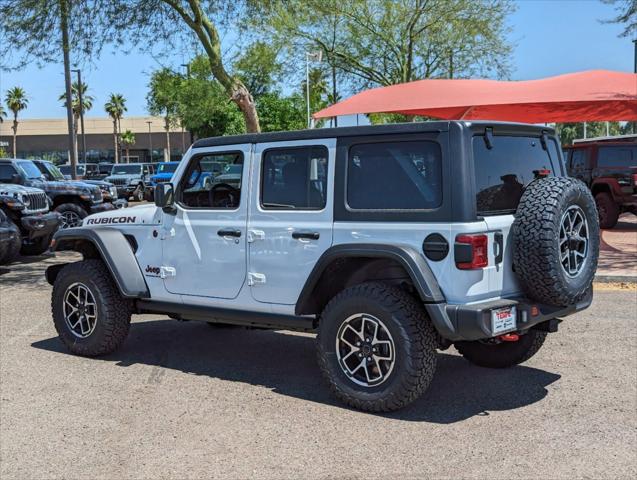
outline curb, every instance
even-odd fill
[[[637,276],[633,275],[595,275],[594,282],[603,283],[637,283]]]

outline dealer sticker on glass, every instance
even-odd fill
[[[493,334],[497,334],[513,330],[516,328],[516,306],[506,307],[492,310],[491,314],[492,326],[492,330]]]

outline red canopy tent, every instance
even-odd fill
[[[367,90],[315,113],[314,119],[353,114],[380,113],[397,113],[426,116],[444,119],[478,119],[523,122],[527,123],[637,120],[637,74],[599,70],[594,70],[529,81],[508,81],[457,79],[430,79]]]

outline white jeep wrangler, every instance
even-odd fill
[[[111,353],[126,340],[132,313],[155,313],[181,319],[317,332],[318,362],[334,394],[349,405],[368,411],[396,410],[415,400],[428,386],[435,372],[436,351],[453,345],[466,359],[480,366],[502,368],[526,361],[540,349],[548,332],[556,331],[561,318],[588,307],[592,300],[592,282],[598,259],[599,229],[595,203],[584,183],[566,177],[559,144],[552,129],[530,125],[480,122],[432,122],[383,126],[324,129],[204,139],[196,142],[185,156],[170,183],[157,185],[154,204],[91,215],[81,227],[60,231],[55,236],[54,249],[79,251],[84,261],[49,267],[45,275],[53,287],[53,318],[60,337],[73,353],[89,356]],[[236,165],[237,177],[231,184],[218,177],[218,165]]]

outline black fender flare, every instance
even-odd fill
[[[142,272],[130,244],[121,231],[109,227],[95,228],[76,227],[76,228],[60,230],[53,237],[53,251],[78,251],[78,241],[91,243],[109,270],[122,296],[126,298],[150,298],[150,293]],[[48,268],[46,272],[46,279],[52,285],[58,273],[64,265],[59,264]]]
[[[428,303],[437,303],[444,302],[445,298],[440,289],[437,281],[425,259],[417,250],[409,246],[389,244],[342,244],[331,247],[323,253],[315,265],[300,294],[296,304],[296,314],[302,314],[310,302],[311,295],[320,280],[321,276],[327,267],[335,260],[342,258],[362,257],[391,259],[402,265],[410,277],[423,302]]]

